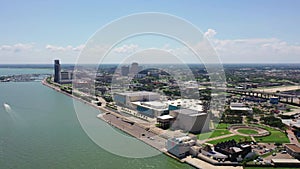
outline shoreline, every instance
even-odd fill
[[[58,92],[66,95],[81,102],[89,105],[101,111],[102,113],[97,115],[96,119],[97,118],[122,131],[139,140],[164,154],[173,159],[181,163],[184,163],[189,165],[192,167],[199,169],[203,168],[218,169],[243,169],[243,167],[241,166],[226,166],[214,165],[210,163],[203,160],[197,158],[193,158],[190,156],[188,156],[182,159],[180,159],[171,154],[166,150],[165,145],[166,139],[159,136],[159,134],[149,128],[149,126],[145,126],[136,122],[133,122],[135,126],[143,130],[145,130],[144,133],[148,133],[149,136],[141,136],[142,133],[134,133],[135,130],[128,128],[121,127],[118,123],[113,123],[108,116],[111,115],[115,118],[117,118],[126,123],[131,122],[133,121],[129,119],[124,116],[113,111],[105,108],[106,107],[99,106],[68,93],[60,90],[60,88],[48,83],[45,79],[42,79],[42,84]],[[149,139],[153,137],[155,137],[155,139]],[[161,143],[163,143],[163,147],[162,148]],[[160,141],[160,144],[156,143]]]
[[[60,90],[61,89],[50,84],[49,84],[45,79],[40,82],[44,85],[56,91],[57,92],[64,94],[85,104],[89,104],[88,105],[93,107],[102,112],[101,114],[98,114],[96,118],[100,119],[109,124],[137,139],[161,152],[169,157],[170,157],[182,163],[184,163],[188,164],[193,167],[197,168],[201,168],[188,163],[178,158],[167,152],[167,151],[165,148],[164,150],[160,149],[156,146],[138,137],[137,137],[133,134],[127,130],[125,130],[121,127],[120,127],[113,123],[111,123],[106,119],[103,116],[108,113],[109,114],[111,114],[116,117],[128,120],[129,122],[130,120],[123,116],[112,111],[96,105],[92,103],[77,97],[73,95]],[[141,127],[143,126],[139,124],[140,128]],[[155,134],[156,136],[156,133],[152,133]],[[143,127],[145,127],[144,125]]]

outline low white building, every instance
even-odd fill
[[[230,110],[235,111],[244,111],[249,113],[252,114],[253,112],[252,108],[251,108],[247,106],[243,103],[231,103],[230,106]]]
[[[153,101],[143,102],[137,101],[139,102],[132,102],[132,108],[136,110],[140,113],[147,116],[152,118],[166,114],[168,114],[169,113],[168,108],[168,104],[165,102],[157,101]]]
[[[168,101],[168,105],[174,108],[174,109],[177,108],[182,108],[189,109],[197,111],[202,112],[204,111],[203,102],[201,100],[193,99],[178,99],[176,100],[172,100]]]
[[[116,104],[120,106],[127,107],[131,108],[132,106],[131,102],[143,101],[141,102],[152,101],[159,100],[160,98],[160,94],[152,92],[144,91],[137,91],[135,92],[125,92],[115,93],[113,94],[113,98]]]
[[[300,129],[300,119],[284,119],[280,120],[283,121],[281,122],[288,126],[293,127]]]
[[[172,138],[167,140],[166,144],[166,148],[168,152],[174,155],[179,158],[182,158],[187,156],[188,155],[189,155],[190,148],[195,145],[196,141],[196,138],[192,138],[188,136],[182,136],[184,137]]]

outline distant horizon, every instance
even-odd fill
[[[300,64],[300,62],[298,63],[222,63],[220,64],[222,65],[296,65]],[[215,64],[219,64],[221,63],[210,63],[205,64],[199,63],[188,63],[184,64],[174,63],[142,63],[140,64],[139,62],[139,65],[204,65]],[[6,63],[4,64],[0,64],[0,68],[2,66],[23,66],[40,65],[44,65],[46,66],[51,65],[51,66],[55,64],[51,63],[30,63],[26,64],[18,63]],[[113,63],[93,64],[91,63],[77,64],[73,63],[59,63],[62,65],[129,65],[131,64]]]

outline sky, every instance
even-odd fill
[[[49,1],[43,0],[0,0],[0,64],[27,64],[52,63],[53,59],[60,58],[62,63],[75,63],[78,57],[88,41],[92,38],[95,32],[118,18],[137,13],[150,12],[160,12],[177,16],[186,20],[194,25],[202,31],[205,37],[209,39],[212,45],[218,54],[222,63],[300,63],[300,1],[296,0],[208,0],[204,1],[200,0],[143,0],[77,1],[67,0],[63,1],[53,0]],[[177,51],[180,55],[181,47],[171,41],[159,40],[152,41],[147,38],[133,39],[119,44],[113,51],[120,57],[125,56],[128,52],[137,51],[153,47],[170,51]],[[128,29],[135,27],[131,25]]]

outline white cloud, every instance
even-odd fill
[[[216,31],[212,29],[208,29],[203,35],[209,37],[210,41],[219,55],[223,63],[300,63],[300,44],[298,43],[293,44],[277,38],[260,38],[238,39],[218,39],[214,37],[216,35]],[[16,44],[6,44],[0,45],[0,59],[2,63],[52,63],[52,60],[57,57],[68,63],[74,63],[79,53],[86,45],[72,46],[71,45],[65,46],[58,46],[54,45],[38,46],[32,43],[18,43]],[[119,62],[127,56],[133,53],[146,49],[146,47],[142,47],[137,43],[131,43],[123,44],[114,48],[106,58],[105,61],[110,62]],[[149,48],[155,48],[160,49],[180,57],[185,61],[193,63],[196,57],[190,50],[183,46],[179,46],[171,42],[161,46],[156,46],[152,44]],[[87,51],[80,55],[79,61],[84,61],[84,63],[94,63],[99,60],[100,55],[103,54],[110,49],[110,46],[96,44],[95,46],[86,46]],[[206,56],[205,52],[213,51],[208,48],[206,43],[202,44],[200,43],[192,47],[201,50],[202,54]],[[57,54],[53,54],[53,52],[58,52]],[[210,52],[206,54],[209,56]]]
[[[213,38],[217,33],[214,29],[209,29],[204,33],[204,37],[209,38]]]
[[[76,47],[73,48],[74,51],[80,51],[86,46],[83,44],[81,45],[80,45]]]
[[[134,44],[130,44],[128,45],[126,44],[120,47],[114,48],[114,52],[119,53],[126,53],[124,54],[131,53],[137,51],[137,50],[139,47],[138,45]]]
[[[47,45],[44,47],[47,49],[54,52],[64,52],[73,51],[77,52],[82,50],[85,46],[86,45],[81,44],[83,45],[81,45],[74,47],[70,45],[69,45],[65,47],[61,46]]]
[[[19,44],[9,45],[4,45],[0,46],[0,51],[13,52],[14,52],[17,53],[15,52],[27,51],[33,48],[34,47],[33,43],[23,44],[25,43],[17,43]]]
[[[213,36],[216,35],[216,31],[212,29],[208,29],[204,34],[205,37],[212,37],[208,39],[213,46],[212,51],[208,44],[204,42],[191,46],[199,52],[202,56],[201,60],[204,62],[213,62],[218,61],[210,56],[214,56],[213,50],[214,48],[220,58],[222,63],[300,63],[300,43],[293,44],[286,41],[275,38],[258,38],[236,39],[218,39]],[[198,58],[190,50],[183,46],[179,47],[173,47],[170,45],[164,45],[161,49],[168,51],[175,55],[180,56],[185,60],[190,62]]]
[[[295,62],[299,63],[300,59],[300,45],[291,44],[285,41],[280,40],[275,38],[256,38],[254,39],[246,39],[226,40],[222,40],[216,39],[212,40],[212,44],[214,44],[216,50],[220,55],[220,56],[224,62],[237,63],[243,63],[247,62],[256,63],[274,63]]]

